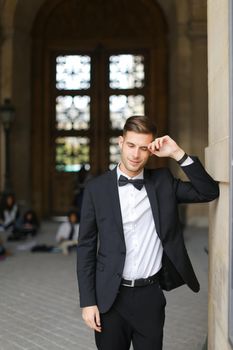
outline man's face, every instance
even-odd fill
[[[69,221],[73,224],[77,223],[77,217],[75,213],[71,213],[69,216]]]
[[[121,151],[121,159],[120,168],[124,173],[130,177],[137,176],[135,175],[139,174],[144,167],[150,155],[148,148],[149,143],[153,142],[153,134],[145,134],[137,133],[132,131],[128,131],[124,136],[119,136],[119,144]]]

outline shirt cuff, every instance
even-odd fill
[[[180,166],[181,166],[181,167],[190,165],[194,163],[193,159],[189,156],[188,157]]]

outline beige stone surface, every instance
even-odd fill
[[[229,245],[228,224],[229,214],[228,205],[229,201],[228,194],[228,184],[221,184],[220,188],[221,194],[221,200],[217,201],[211,205],[209,245],[209,318],[208,316],[209,324],[209,349],[222,349],[220,350],[228,349],[227,344],[228,340],[228,293],[229,265]]]
[[[209,99],[209,145],[206,149],[206,164],[209,171],[215,179],[220,182],[220,199],[211,205],[210,210],[209,221],[210,225],[209,244],[209,310],[208,319],[209,323],[208,330],[209,339],[208,350],[227,350],[231,349],[228,338],[228,320],[229,304],[228,300],[229,280],[229,249],[230,244],[229,237],[229,116],[229,51],[228,22],[229,14],[228,12],[229,0],[210,0],[208,3],[208,77]]]
[[[205,149],[205,157],[206,159],[205,164],[208,171],[216,180],[223,182],[229,182],[229,136],[226,136],[225,138],[217,140],[218,141],[214,143],[210,146]]]

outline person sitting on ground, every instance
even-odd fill
[[[3,197],[3,202],[0,211],[0,226],[1,230],[7,230],[15,225],[16,222],[19,217],[19,208],[17,203],[16,202],[14,194],[9,194]]]
[[[34,236],[38,233],[39,224],[36,213],[32,210],[31,209],[26,211],[16,224],[11,235],[11,236],[8,237],[8,240],[19,240],[27,238],[29,236]]]
[[[64,255],[68,255],[70,249],[77,246],[79,230],[78,216],[76,211],[74,210],[70,210],[67,215],[68,221],[65,222],[60,225],[57,232],[56,237],[56,241],[58,242],[58,246],[62,251]]]
[[[6,260],[5,259],[5,258],[12,255],[12,253],[5,248],[3,240],[0,237],[0,261]]]

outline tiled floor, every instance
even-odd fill
[[[79,307],[75,267],[76,259],[75,252],[68,256],[52,253],[34,253],[17,250],[19,243],[8,243],[8,248],[14,252],[13,256],[0,263],[0,350],[16,350],[20,349],[29,350],[95,350],[92,331],[86,328],[82,321]],[[182,287],[173,292],[167,293],[167,307],[164,344],[164,350],[201,350],[204,342],[207,330],[207,256],[203,249],[207,244],[207,230],[189,228],[185,233],[185,237],[190,256],[201,284],[201,291],[197,294],[193,293],[186,287]],[[41,229],[41,233],[36,238],[37,243],[54,244],[54,239],[57,223],[53,222],[44,222]]]

